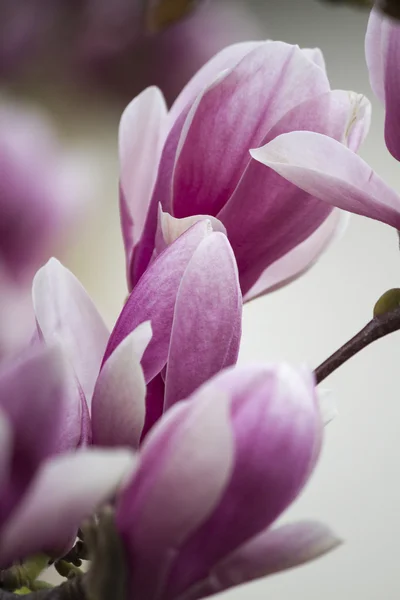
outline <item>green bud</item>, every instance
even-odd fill
[[[11,591],[24,587],[31,587],[32,584],[37,578],[47,567],[49,563],[49,557],[45,555],[41,554],[32,557],[28,559],[23,563],[14,565],[8,569],[0,572],[0,588],[1,588]]]
[[[378,317],[390,312],[400,307],[400,288],[394,288],[387,291],[379,298],[374,307],[373,313],[374,317]]]
[[[14,591],[14,594],[17,595],[26,595],[32,592],[31,591],[29,588],[25,587],[21,587],[20,589]]]

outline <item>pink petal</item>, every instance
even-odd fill
[[[366,58],[369,71],[371,86],[377,96],[385,105],[386,110],[385,129],[385,139],[388,149],[396,159],[400,161],[400,124],[399,113],[400,91],[400,77],[398,67],[400,60],[400,25],[397,21],[386,16],[378,9],[372,9],[365,40]]]
[[[281,117],[295,106],[306,100],[329,90],[329,84],[325,73],[304,55],[298,47],[278,42],[266,42],[249,53],[229,72],[216,83],[210,86],[192,107],[180,140],[173,178],[173,214],[179,218],[198,213],[217,215],[235,189],[245,168],[249,162],[248,149],[260,144],[270,130]],[[296,87],[296,95],[290,91]],[[251,107],[247,102],[251,97]]]
[[[188,396],[198,387],[222,369],[235,363],[238,355],[241,332],[242,301],[235,258],[226,236],[221,233],[213,233],[200,244],[193,255],[181,281],[176,301],[167,366],[166,377],[165,408],[169,408],[174,403]]]
[[[194,586],[180,597],[180,600],[194,600],[218,593],[235,586],[304,564],[325,554],[338,547],[342,543],[327,526],[317,522],[311,521],[307,522],[300,522],[282,526],[274,530],[266,530],[254,538],[212,569],[207,579]]]
[[[145,418],[145,406],[146,386],[140,362],[145,348],[151,339],[151,327],[149,321],[140,325],[121,342],[105,363],[97,380],[92,403],[92,421],[93,443],[100,446],[125,446],[138,448]],[[143,345],[143,338],[147,340]]]
[[[89,404],[90,402],[109,335],[108,331],[101,317],[92,301],[80,283],[71,272],[64,267],[56,259],[52,259],[36,274],[33,285],[33,300],[38,327],[46,343],[58,342],[62,347],[72,366]]]
[[[0,564],[7,564],[14,560],[26,557],[36,552],[45,552],[53,555],[62,552],[85,518],[91,515],[96,508],[113,497],[122,481],[132,470],[135,464],[134,456],[128,451],[120,450],[116,451],[86,450],[72,454],[61,455],[44,463],[20,505],[2,531],[0,539]]]
[[[12,431],[12,461],[7,485],[3,486],[0,501],[0,524],[16,506],[38,467],[44,459],[60,450],[64,427],[68,429],[71,425],[64,423],[70,418],[69,407],[66,402],[66,391],[65,366],[61,353],[54,348],[37,347],[11,363],[3,365],[0,375],[0,409],[7,419]],[[80,405],[74,414],[77,434],[80,429]]]
[[[157,231],[155,241],[155,250],[156,254],[160,253],[193,225],[199,221],[206,220],[208,219],[214,232],[219,231],[226,235],[226,229],[220,221],[214,217],[206,215],[196,215],[178,219],[163,211],[159,205]]]
[[[316,133],[306,132],[293,132],[278,137],[267,145],[251,152],[253,157],[298,187],[331,205],[384,222],[400,230],[400,197],[359,157],[343,145],[328,137]]]
[[[284,181],[280,175],[262,167],[255,161],[251,161],[233,195],[218,216],[227,228],[228,236],[238,263],[242,293],[247,294],[265,270],[309,237],[328,217],[332,209],[311,195]],[[265,140],[270,141],[281,134],[296,129],[318,131],[344,142],[349,140],[355,149],[364,136],[369,124],[369,103],[362,97],[344,91],[336,91],[318,96],[299,105],[284,115],[280,122],[275,125]]]
[[[302,48],[302,52],[306,55],[308,59],[315,63],[318,66],[325,71],[326,71],[326,67],[325,62],[322,51],[318,48]]]
[[[141,236],[157,173],[159,160],[161,152],[167,115],[167,108],[161,91],[155,87],[150,87],[145,90],[130,103],[122,115],[119,131],[119,149],[121,170],[120,183],[121,222],[127,260],[129,266],[134,245],[138,242]]]
[[[308,479],[314,466],[320,450],[322,431],[322,424],[311,372],[304,369],[297,369],[284,365],[242,367],[225,370],[197,392],[207,395],[208,390],[216,388],[229,395],[231,402],[231,415],[235,444],[235,464],[230,481],[220,502],[210,517],[185,544],[180,551],[171,574],[167,594],[167,598],[174,598],[197,581],[203,579],[213,566],[272,523],[298,495]]]
[[[245,296],[244,301],[246,302],[256,298],[266,293],[271,292],[293,281],[309,270],[332,243],[342,236],[347,226],[349,215],[338,209],[334,209],[318,229],[305,240],[266,269],[256,283]]]
[[[141,456],[137,473],[123,494],[117,509],[117,522],[126,544],[131,565],[131,578],[132,592],[137,599],[153,600],[162,585],[176,551],[211,512],[223,493],[231,472],[233,453],[231,429],[228,412],[229,408],[227,397],[213,389],[206,394],[199,394],[189,403],[181,403],[172,408],[155,427],[147,438]]]
[[[161,371],[166,362],[168,354],[174,310],[177,292],[184,272],[192,256],[200,242],[212,232],[209,222],[201,221],[195,225],[164,251],[154,262],[145,273],[129,297],[111,334],[104,358],[105,361],[126,336],[144,321],[151,321],[153,336],[143,356],[142,366],[146,381],[150,380]]]
[[[172,106],[169,115],[169,122],[172,124],[185,109],[195,101],[196,97],[218,77],[223,70],[234,68],[242,58],[248,54],[253,50],[263,44],[263,42],[243,42],[231,45],[223,49],[212,58],[195,74],[184,88],[175,101]]]

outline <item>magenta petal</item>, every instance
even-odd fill
[[[247,302],[264,294],[275,290],[293,281],[309,270],[334,241],[341,237],[346,229],[350,214],[335,208],[318,229],[304,241],[295,247],[265,270],[257,281],[245,296],[244,301]]]
[[[253,157],[295,185],[330,205],[334,206],[384,222],[400,230],[400,196],[392,189],[358,156],[341,144],[330,138],[316,133],[306,132],[293,132],[278,137],[264,147],[251,152]]]
[[[297,104],[329,90],[329,84],[325,73],[304,55],[298,47],[278,42],[266,42],[249,53],[230,71],[209,87],[193,106],[180,140],[173,178],[173,214],[178,217],[199,213],[217,215],[235,189],[243,171],[249,162],[248,149],[259,145],[276,122]],[[295,87],[296,94],[288,92]],[[248,103],[251,97],[251,109]]]
[[[230,476],[233,458],[232,435],[229,419],[229,406],[226,396],[215,390],[210,390],[205,394],[198,394],[193,402],[179,404],[172,408],[154,428],[147,438],[141,454],[138,471],[122,495],[117,511],[117,523],[126,545],[131,566],[131,594],[138,600],[151,600],[157,597],[177,550],[194,530],[204,521],[219,501]]]
[[[105,363],[97,380],[92,403],[92,419],[93,443],[100,446],[125,446],[138,448],[145,418],[145,406],[146,386],[140,362],[144,351],[144,347],[138,347],[144,334],[148,337],[146,347],[151,337],[151,327],[149,322],[145,322],[127,336],[117,347]]]
[[[130,103],[122,115],[119,130],[119,149],[121,170],[120,185],[121,223],[128,266],[129,266],[134,245],[138,242],[141,236],[157,173],[166,123],[167,111],[165,101],[160,90],[154,86],[145,90]]]
[[[101,362],[109,335],[108,331],[101,317],[92,301],[80,283],[71,272],[53,258],[36,274],[33,285],[33,300],[38,327],[46,343],[50,344],[54,342],[59,343],[71,363],[77,378],[83,390],[86,400],[90,404],[94,387],[99,371]]]
[[[60,455],[44,463],[17,509],[2,531],[0,538],[0,564],[7,564],[14,560],[26,557],[36,552],[45,552],[54,555],[63,551],[82,523],[83,519],[89,517],[97,507],[113,497],[121,483],[134,466],[136,457],[128,451],[120,450],[116,451],[84,450],[86,451]]]
[[[223,49],[212,58],[195,74],[184,88],[175,101],[172,106],[169,115],[169,122],[172,124],[185,109],[195,101],[196,97],[218,77],[221,72],[227,69],[231,69],[245,56],[257,47],[264,43],[260,42],[243,42],[231,45]]]
[[[222,369],[235,363],[238,355],[241,332],[242,301],[235,258],[226,236],[221,233],[213,233],[198,246],[183,276],[177,295],[166,374],[165,408],[169,408],[174,403],[188,396],[198,387]]]
[[[385,127],[385,139],[388,149],[396,159],[400,161],[400,123],[399,114],[400,92],[400,76],[398,66],[400,62],[400,25],[397,21],[386,16],[378,9],[372,9],[370,17],[366,37],[366,58],[369,71],[371,86],[377,96],[385,105],[386,110]]]
[[[0,375],[0,408],[11,428],[13,449],[11,466],[7,485],[2,487],[0,502],[0,524],[16,506],[39,465],[47,457],[59,451],[64,428],[70,414],[66,410],[65,365],[60,352],[53,348],[37,347],[10,365],[5,365]],[[80,412],[77,413],[77,426],[80,427]]]
[[[104,358],[105,361],[124,338],[140,324],[145,321],[151,321],[153,336],[143,356],[142,365],[146,381],[150,381],[164,366],[167,360],[176,296],[183,274],[192,256],[200,242],[212,232],[209,222],[201,221],[195,225],[164,251],[147,270],[138,283],[129,297],[111,334]]]
[[[181,549],[170,577],[167,598],[174,598],[197,581],[203,579],[214,565],[273,522],[297,496],[307,481],[315,464],[321,446],[322,424],[311,372],[304,369],[295,369],[285,365],[272,365],[229,369],[213,378],[212,382],[203,386],[198,392],[205,395],[215,387],[231,397],[231,416],[235,442],[235,464],[231,479],[223,497],[211,516],[186,543]]]
[[[341,542],[327,526],[317,522],[309,521],[285,525],[273,530],[268,529],[251,540],[213,568],[207,579],[194,586],[181,596],[179,600],[195,600],[218,593],[235,586],[304,564],[325,554],[338,547]]]

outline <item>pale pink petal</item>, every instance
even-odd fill
[[[318,66],[325,71],[326,71],[326,66],[324,58],[322,51],[318,48],[302,48],[302,51],[307,57],[308,58]]]
[[[298,566],[320,557],[341,545],[341,541],[326,525],[313,521],[288,524],[273,530],[266,530],[254,538],[212,569],[207,579],[199,583],[180,596],[178,600],[195,600],[215,594],[238,585]]]
[[[254,286],[251,288],[244,298],[245,303],[266,293],[271,292],[295,280],[309,270],[326,250],[330,247],[332,243],[341,237],[346,229],[349,218],[349,214],[339,209],[334,209],[318,229],[309,237],[265,270]]]
[[[167,114],[167,108],[161,91],[155,87],[150,87],[145,90],[131,102],[125,110],[122,116],[119,129],[120,184],[121,223],[124,240],[128,266],[130,262],[133,248],[140,239],[144,225],[157,173],[165,130]]]
[[[385,127],[385,139],[388,149],[395,158],[400,161],[400,117],[399,113],[400,93],[400,75],[398,66],[400,62],[400,25],[398,21],[387,16],[377,8],[371,11],[366,37],[366,58],[369,71],[371,86],[377,96],[385,105],[386,110]]]
[[[222,223],[217,218],[207,215],[195,215],[179,219],[172,216],[168,213],[163,211],[161,206],[159,206],[157,231],[155,241],[155,248],[156,254],[160,253],[193,225],[199,221],[207,219],[210,223],[214,232],[220,231],[226,235],[226,229]]]
[[[151,326],[148,321],[140,325],[120,343],[105,363],[98,378],[93,396],[92,407],[92,421],[93,443],[100,446],[125,446],[138,448],[145,418],[145,406],[146,386],[142,369],[140,363],[144,350],[151,338]]]
[[[293,132],[278,137],[262,148],[250,151],[253,157],[292,183],[308,193],[331,205],[384,222],[400,230],[400,197],[358,156],[341,144],[328,137],[313,132]]]
[[[22,501],[1,532],[0,541],[0,564],[6,564],[13,560],[23,558],[38,552],[44,552],[57,555],[58,552],[62,552],[81,524],[84,518],[89,517],[98,506],[111,499],[122,482],[132,470],[135,464],[135,457],[130,451],[120,450],[116,451],[87,450],[58,456],[44,463]]]
[[[221,233],[213,233],[200,244],[191,259],[181,281],[176,301],[166,373],[165,408],[169,408],[174,403],[188,396],[199,386],[225,367],[235,364],[238,355],[241,332],[242,301],[235,258],[226,236]]]
[[[55,259],[51,259],[36,275],[33,284],[33,300],[37,323],[41,334],[47,345],[58,341],[71,363],[76,376],[90,405],[92,395],[109,335],[108,330],[94,304],[80,283],[73,274]]]
[[[162,253],[158,257],[147,270],[138,283],[129,297],[111,334],[105,354],[104,360],[107,360],[110,355],[126,336],[144,321],[151,321],[153,336],[143,356],[142,364],[146,381],[150,381],[165,365],[168,354],[175,302],[178,289],[184,272],[194,252],[203,239],[212,233],[211,224],[207,221],[201,221],[196,224],[180,237]]]
[[[216,83],[212,84],[194,104],[187,118],[191,126],[185,126],[180,142],[173,175],[173,214],[177,217],[184,217],[190,214],[204,213],[216,216],[233,192],[249,160],[248,150],[260,144],[271,129],[288,111],[304,101],[329,90],[329,84],[325,73],[304,55],[298,47],[279,42],[266,42],[250,52],[229,72]],[[287,93],[295,86],[296,94]],[[247,105],[251,97],[251,111]]]
[[[141,455],[138,471],[124,492],[117,510],[117,523],[125,541],[133,568],[131,572],[131,584],[137,600],[152,600],[163,583],[178,548],[211,512],[223,493],[231,472],[233,458],[233,450],[228,398],[215,390],[204,395],[199,393],[193,402],[180,403],[171,409],[154,428],[147,438]]]

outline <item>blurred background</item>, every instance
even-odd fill
[[[366,93],[373,105],[372,128],[360,153],[385,180],[400,192],[400,165],[387,153],[383,138],[383,109],[370,90],[364,55],[364,38],[368,15],[366,11],[309,0],[247,0],[243,3],[209,1],[185,22],[172,27],[148,41],[135,31],[135,14],[126,13],[125,1],[111,2],[89,2],[84,28],[78,30],[72,0],[64,10],[61,0],[0,0],[0,73],[1,87],[0,144],[16,110],[27,111],[40,128],[55,127],[48,137],[55,136],[44,152],[47,159],[33,169],[47,180],[50,172],[58,203],[56,239],[51,240],[52,251],[79,277],[111,327],[126,296],[124,253],[119,229],[117,132],[120,115],[127,102],[146,85],[157,83],[171,100],[191,74],[218,49],[231,42],[246,39],[277,39],[323,50],[332,87]],[[303,495],[284,517],[284,521],[311,517],[328,523],[346,542],[337,551],[317,562],[228,593],[229,597],[324,600],[352,599],[357,600],[397,600],[400,593],[399,561],[400,515],[400,336],[399,332],[369,347],[325,381],[337,402],[339,416],[327,428],[324,452],[316,473]],[[335,244],[310,272],[293,284],[245,306],[241,361],[286,359],[316,366],[371,319],[374,302],[385,290],[400,285],[400,254],[396,234],[384,225],[354,216],[343,239]],[[11,290],[29,289],[32,271],[11,284],[7,266],[0,264],[0,326],[18,320],[19,302],[10,301]],[[23,130],[31,132],[27,144],[39,149],[41,137],[29,123],[10,143],[15,148],[24,145]],[[41,230],[35,225],[31,231],[21,232],[25,253],[30,236]],[[63,159],[62,174],[52,162],[56,151]],[[5,238],[5,211],[0,216],[0,241]],[[10,183],[1,177],[0,188]]]

